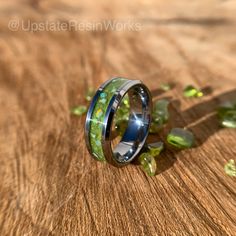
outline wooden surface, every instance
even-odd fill
[[[201,1],[176,0],[98,1],[35,1],[31,0],[7,1],[0,2],[0,191],[0,235],[122,235],[236,235],[236,179],[225,175],[223,167],[227,160],[236,158],[236,131],[231,129],[220,129],[214,113],[215,109],[220,102],[236,97],[236,1],[211,0]],[[71,117],[69,110],[72,106],[84,103],[84,93],[89,86],[98,86],[113,75],[142,79],[151,90],[155,100],[163,96],[171,99],[171,119],[164,132],[151,138],[157,140],[163,139],[171,127],[188,127],[196,135],[197,147],[192,149],[178,152],[167,149],[157,160],[159,174],[154,177],[148,177],[134,164],[121,169],[95,162],[89,155],[85,147],[83,133],[84,118]],[[70,20],[94,22],[113,19],[125,22],[129,20],[141,24],[141,28],[135,31],[121,30],[75,31],[77,30],[29,32],[20,29],[14,32],[8,28],[11,19],[36,22],[57,21],[66,22]],[[205,89],[208,93],[203,99],[187,100],[182,97],[181,90],[189,83]],[[161,82],[171,82],[175,84],[174,89],[167,93],[160,94],[158,88]]]

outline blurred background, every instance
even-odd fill
[[[43,129],[57,129],[61,125],[70,124],[70,115],[68,110],[73,106],[84,102],[84,95],[90,87],[96,88],[103,82],[109,78],[116,75],[143,80],[153,91],[154,100],[158,93],[157,89],[160,84],[169,82],[176,83],[177,89],[171,92],[171,98],[177,98],[182,88],[188,84],[192,84],[200,88],[211,86],[215,96],[235,87],[236,53],[236,34],[235,30],[236,6],[235,1],[229,0],[185,1],[165,1],[141,0],[129,2],[116,1],[110,2],[105,0],[97,1],[47,1],[43,0],[19,1],[0,1],[0,50],[1,94],[2,112],[1,121],[11,124],[11,119],[16,119],[15,111],[23,109],[28,123]],[[183,108],[188,108],[192,106],[192,102],[183,101]]]

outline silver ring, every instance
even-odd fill
[[[91,102],[86,118],[85,133],[86,144],[90,153],[96,160],[107,161],[116,166],[121,166],[129,163],[135,158],[143,147],[147,138],[151,120],[152,97],[149,90],[140,80],[133,80],[117,77],[106,82],[99,88]],[[112,124],[114,116],[122,100],[127,93],[129,97],[130,107],[130,114],[127,128],[119,143],[112,149]]]

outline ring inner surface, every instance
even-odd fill
[[[130,89],[127,94],[128,94],[130,106],[130,112],[127,127],[119,143],[114,147],[113,152],[114,157],[116,161],[122,163],[127,162],[137,154],[141,149],[145,141],[148,132],[150,120],[150,114],[149,107],[150,99],[147,92],[144,88],[140,86],[135,86]]]

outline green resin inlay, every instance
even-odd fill
[[[116,78],[109,82],[100,94],[99,98],[98,98],[93,111],[92,114],[90,121],[90,128],[89,135],[91,148],[93,153],[97,158],[97,160],[101,161],[105,161],[105,158],[102,147],[102,131],[106,112],[109,104],[114,94],[117,90],[118,89],[127,82],[127,80],[123,78]]]

